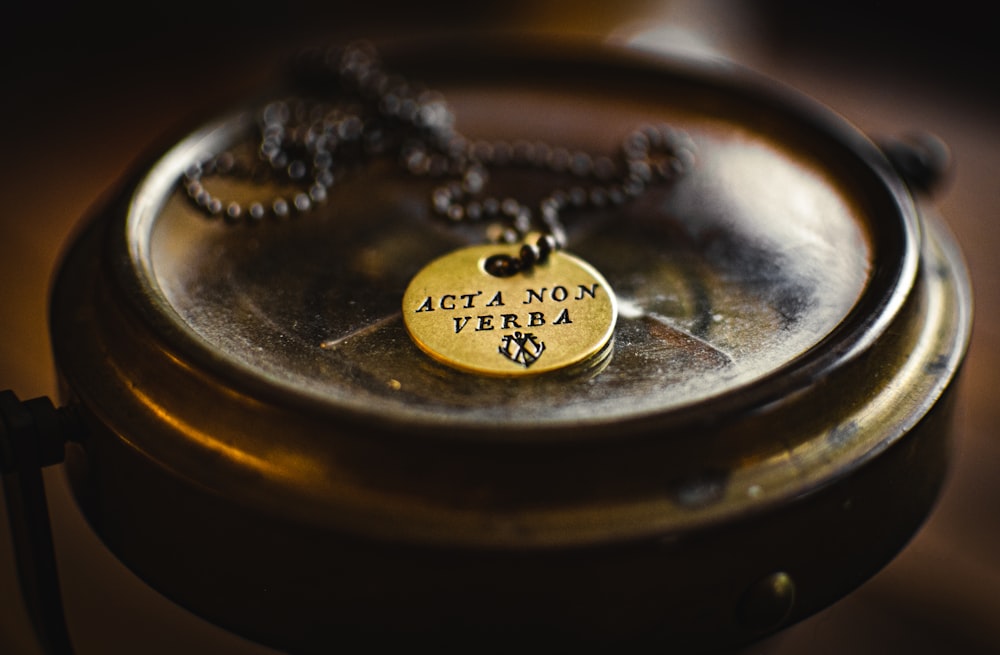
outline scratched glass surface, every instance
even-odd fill
[[[865,217],[849,186],[827,171],[798,135],[783,141],[779,130],[754,131],[740,115],[690,113],[663,93],[623,99],[582,87],[525,89],[500,85],[443,88],[457,115],[459,130],[473,138],[526,138],[609,155],[629,130],[646,121],[666,121],[689,132],[697,147],[697,167],[674,187],[656,188],[624,207],[567,213],[568,250],[601,271],[618,296],[620,315],[610,351],[585,366],[512,381],[459,372],[430,359],[412,343],[402,324],[399,301],[410,278],[428,261],[455,248],[485,241],[484,225],[451,225],[429,210],[433,181],[411,177],[392,162],[379,162],[341,179],[322,208],[290,221],[231,227],[206,219],[166,182],[181,169],[153,171],[136,239],[146,241],[135,249],[136,265],[174,321],[245,374],[309,397],[367,413],[389,413],[400,418],[459,417],[513,425],[612,420],[689,405],[753,382],[813,347],[845,317],[870,281],[873,252]],[[521,173],[495,174],[489,189],[528,197],[551,188],[552,179]],[[253,136],[237,131],[229,145],[252,148]],[[236,197],[249,191],[233,182]]]

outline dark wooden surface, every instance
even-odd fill
[[[646,45],[689,44],[710,48],[813,95],[874,136],[924,128],[943,138],[953,150],[954,169],[934,200],[965,251],[976,294],[976,325],[959,396],[955,461],[940,502],[917,537],[884,571],[842,602],[753,649],[762,653],[1000,653],[1000,458],[998,383],[1000,364],[1000,256],[1000,182],[1000,124],[994,71],[997,58],[981,40],[983,18],[950,4],[916,16],[901,2],[887,15],[874,17],[858,2],[807,15],[783,2],[761,3],[754,13],[739,3],[634,2],[612,10],[577,11],[567,2],[457,10],[448,2],[424,4],[422,14],[402,3],[383,3],[351,13],[345,4],[300,2],[267,11],[263,2],[240,5],[240,18],[229,21],[226,7],[192,10],[168,7],[112,23],[93,12],[112,11],[111,5],[84,10],[24,9],[7,20],[8,39],[0,62],[3,133],[0,176],[0,386],[14,389],[21,398],[56,394],[46,323],[48,284],[60,252],[73,227],[148,146],[177,123],[247,89],[296,35],[364,36],[378,18],[382,30],[464,29],[495,22],[548,30],[573,30],[621,38],[641,34]],[[73,507],[57,468],[46,473],[70,631],[79,653],[268,653],[202,622],[145,587],[105,551]],[[5,522],[0,529],[0,653],[36,653],[16,591]]]

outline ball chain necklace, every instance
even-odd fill
[[[336,103],[301,98],[273,101],[258,115],[259,141],[256,160],[248,163],[229,151],[210,156],[190,166],[181,181],[188,197],[207,217],[221,217],[230,224],[257,223],[267,218],[283,220],[307,212],[326,201],[331,188],[347,168],[381,157],[393,157],[411,174],[441,181],[430,194],[430,207],[444,222],[489,221],[489,243],[460,248],[429,263],[414,276],[402,297],[402,315],[408,334],[420,349],[440,362],[463,371],[507,377],[542,373],[578,364],[607,351],[618,316],[614,292],[596,268],[563,250],[567,240],[561,217],[571,210],[619,206],[643,194],[652,185],[672,182],[693,166],[693,147],[686,135],[666,125],[645,125],[633,131],[623,140],[617,160],[538,142],[469,140],[454,129],[455,116],[441,94],[384,71],[374,48],[364,42],[325,52],[319,62],[345,97]],[[510,167],[537,171],[571,182],[553,189],[533,208],[514,198],[487,194],[490,171]],[[296,190],[288,197],[281,195],[242,203],[212,194],[210,177],[278,182]]]

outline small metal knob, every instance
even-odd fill
[[[925,132],[912,132],[898,137],[884,139],[879,143],[880,147],[896,171],[914,192],[929,194],[935,192],[951,169],[951,156],[949,148],[938,136]]]

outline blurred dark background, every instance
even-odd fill
[[[108,90],[158,81],[163,88],[182,80],[191,85],[191,94],[211,92],[213,72],[245,62],[256,63],[296,43],[345,37],[504,29],[608,33],[633,22],[700,21],[696,28],[710,39],[723,32],[753,41],[772,57],[819,61],[922,80],[943,90],[995,102],[998,97],[996,24],[988,4],[967,0],[956,2],[915,2],[903,0],[846,0],[839,2],[797,2],[793,0],[759,0],[741,3],[730,0],[630,0],[612,3],[589,0],[478,2],[385,0],[362,2],[300,0],[278,3],[258,0],[190,3],[120,3],[104,1],[84,3],[21,3],[4,11],[3,48],[6,84],[15,93],[26,93],[33,110],[46,108],[33,99],[53,98],[63,105],[69,93],[101,95]],[[7,94],[6,111],[18,112],[15,94]]]
[[[885,570],[845,600],[754,649],[763,653],[1000,653],[1000,447],[995,428],[1000,422],[996,392],[1000,379],[999,230],[996,219],[1000,202],[999,42],[988,2],[798,2],[791,0],[728,1],[532,2],[261,2],[28,4],[3,10],[0,37],[0,158],[0,384],[24,398],[56,394],[46,323],[48,283],[71,229],[149,146],[177,125],[254,89],[297,46],[348,39],[479,30],[582,34],[666,50],[682,47],[724,56],[789,84],[827,104],[873,136],[923,129],[941,136],[951,149],[954,167],[934,201],[965,250],[976,293],[976,326],[961,389],[955,461],[943,495],[922,532]],[[70,629],[79,653],[267,653],[206,624],[149,591],[106,553],[76,514],[56,470],[47,472]],[[0,653],[36,654],[13,583],[13,568],[5,526],[0,528]]]
[[[885,76],[897,75],[935,86],[936,91],[963,94],[984,102],[995,102],[1000,96],[1000,86],[995,80],[1000,49],[989,7],[977,2],[916,2],[901,0],[879,1],[848,0],[841,2],[795,2],[791,0],[761,0],[749,3],[761,18],[759,38],[768,44],[777,56],[800,57],[806,60],[828,60],[852,67],[871,67],[875,73]]]

